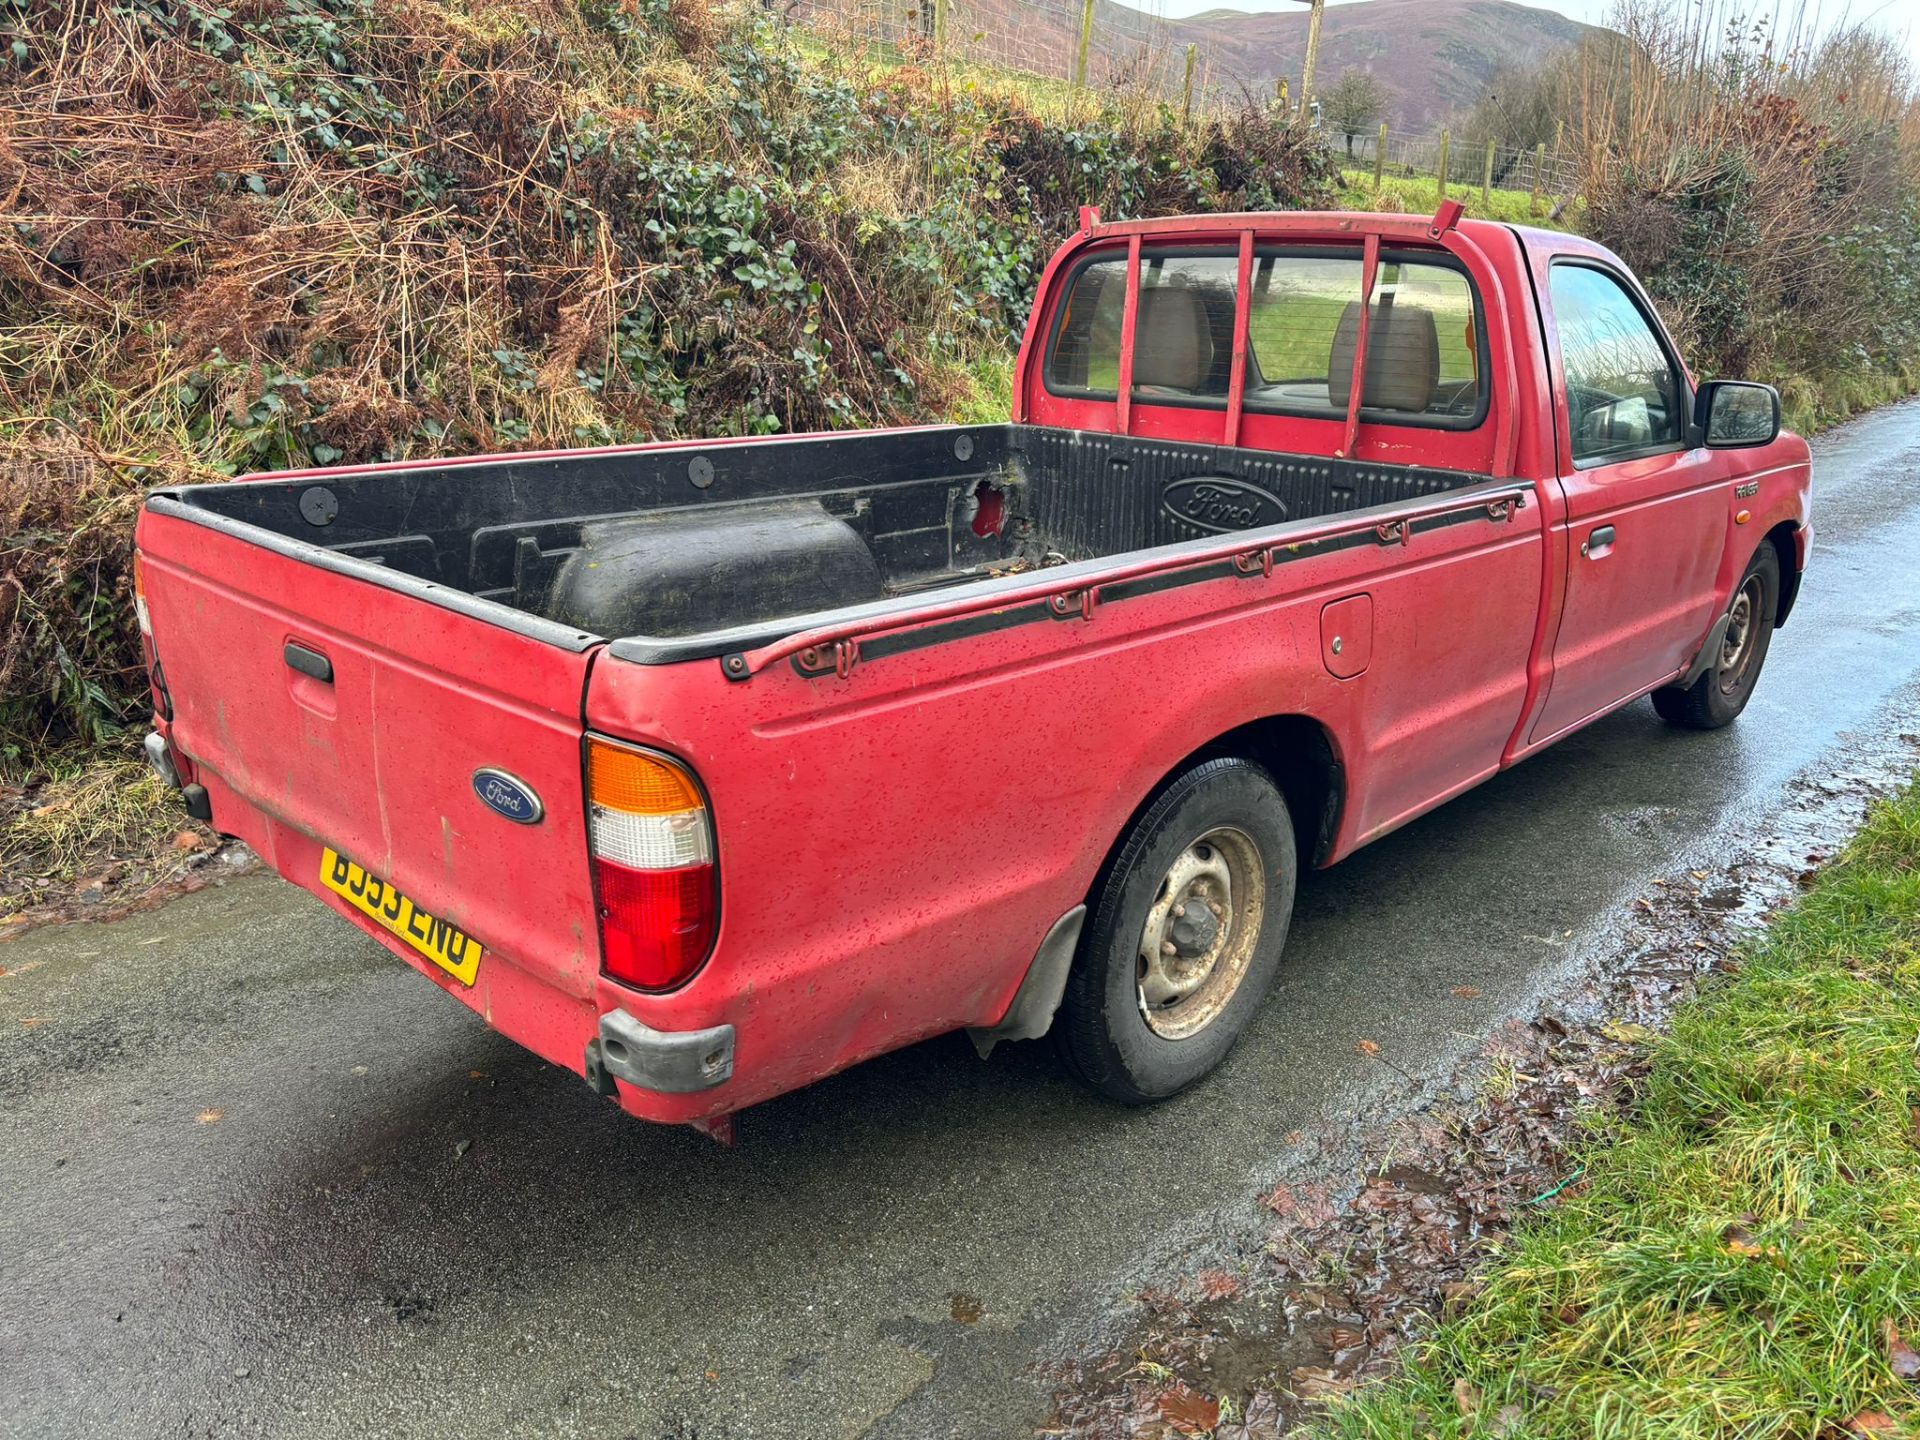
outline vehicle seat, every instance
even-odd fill
[[[1366,408],[1421,413],[1431,409],[1440,369],[1437,325],[1433,311],[1389,295],[1380,298],[1370,322],[1363,404]],[[1329,359],[1328,386],[1330,404],[1344,411],[1350,402],[1352,372],[1358,341],[1361,302],[1349,302],[1338,324]]]
[[[1204,391],[1215,359],[1213,331],[1203,295],[1194,288],[1172,286],[1142,290],[1138,298],[1133,378],[1135,394],[1189,396]]]

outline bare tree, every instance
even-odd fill
[[[1329,127],[1344,134],[1348,154],[1351,158],[1355,137],[1377,124],[1385,108],[1387,95],[1380,82],[1367,70],[1348,69],[1322,98],[1322,118]]]

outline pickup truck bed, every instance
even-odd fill
[[[440,604],[485,601],[495,622],[573,650],[620,636],[630,657],[664,663],[742,650],[839,617],[832,612],[1235,531],[1395,504],[1481,484],[1491,477],[1425,467],[1371,463],[1010,424],[919,429],[520,457],[157,491],[152,507]]]

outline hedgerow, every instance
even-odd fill
[[[12,221],[0,234],[0,543],[0,747],[16,764],[60,739],[97,740],[136,720],[145,701],[128,602],[130,526],[144,488],[268,468],[705,434],[789,431],[938,419],[967,402],[979,362],[1017,338],[1043,261],[1089,203],[1114,216],[1326,203],[1334,176],[1317,142],[1260,111],[1188,129],[1166,112],[1093,105],[1072,125],[909,64],[882,74],[804,50],[771,19],[655,0],[7,0],[0,4],[0,181]]]

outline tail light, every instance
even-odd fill
[[[143,658],[146,666],[156,713],[161,720],[171,723],[173,717],[173,706],[156,650],[147,596],[143,558],[136,549],[132,559],[132,582],[135,611]]]
[[[689,771],[663,754],[590,736],[587,742],[587,783],[591,849],[595,870],[604,970],[612,977],[642,989],[665,990],[686,981],[707,957],[717,929],[718,897],[711,819],[700,788]]]

